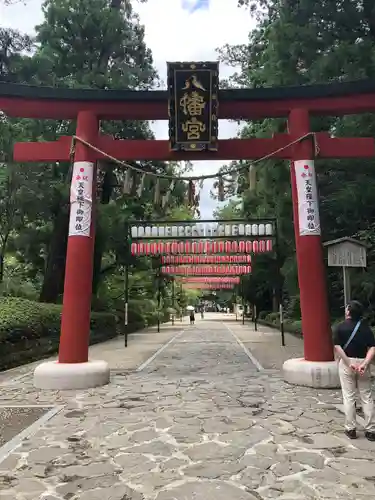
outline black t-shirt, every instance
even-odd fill
[[[368,349],[375,346],[375,340],[374,335],[368,324],[365,320],[362,320],[361,324],[354,337],[345,351],[346,355],[351,358],[365,358],[367,354]],[[339,345],[343,348],[350,337],[357,323],[358,322],[348,319],[333,328],[334,340],[334,345]]]

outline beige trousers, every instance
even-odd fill
[[[370,367],[362,376],[354,372],[340,359],[339,366],[339,374],[342,391],[345,416],[345,426],[346,430],[353,430],[357,428],[356,415],[356,410],[355,406],[357,390],[359,393],[364,414],[365,426],[365,431],[370,432],[375,432],[375,417],[374,404],[372,396],[371,377]],[[364,359],[350,358],[350,362],[359,365]]]

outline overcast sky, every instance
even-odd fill
[[[220,47],[227,43],[231,44],[246,43],[248,34],[254,23],[246,10],[237,8],[237,0],[150,0],[145,4],[139,4],[134,0],[133,4],[140,16],[141,21],[145,26],[147,46],[152,50],[155,65],[162,80],[166,81],[166,61],[213,61],[217,60],[216,48]],[[0,4],[0,26],[9,27],[28,33],[33,33],[35,25],[42,21],[41,0],[26,0],[26,6],[21,3],[6,7]],[[213,183],[206,181],[201,197],[201,218],[210,218],[217,203],[208,196]],[[212,173],[218,170],[224,162],[214,161],[201,161],[194,163],[194,172],[199,174]],[[219,139],[235,137],[237,133],[237,125],[221,119],[219,123]],[[167,122],[160,121],[151,125],[158,139],[168,139],[168,134]],[[220,78],[230,75],[233,69],[220,65]]]

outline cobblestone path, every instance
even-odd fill
[[[0,387],[0,405],[64,405],[62,410],[0,464],[0,500],[7,500],[256,500],[265,499],[294,500],[325,499],[375,499],[375,445],[363,439],[349,443],[342,431],[343,417],[334,406],[341,401],[338,391],[319,391],[289,386],[282,381],[278,371],[259,371],[224,322],[203,321],[189,327],[142,370],[129,373],[114,372],[110,386],[81,392],[40,392],[33,389],[31,376]]]

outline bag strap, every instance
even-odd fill
[[[355,336],[361,324],[361,320],[359,320],[356,325],[352,332],[352,333],[345,345],[344,344],[343,350],[345,351]]]

